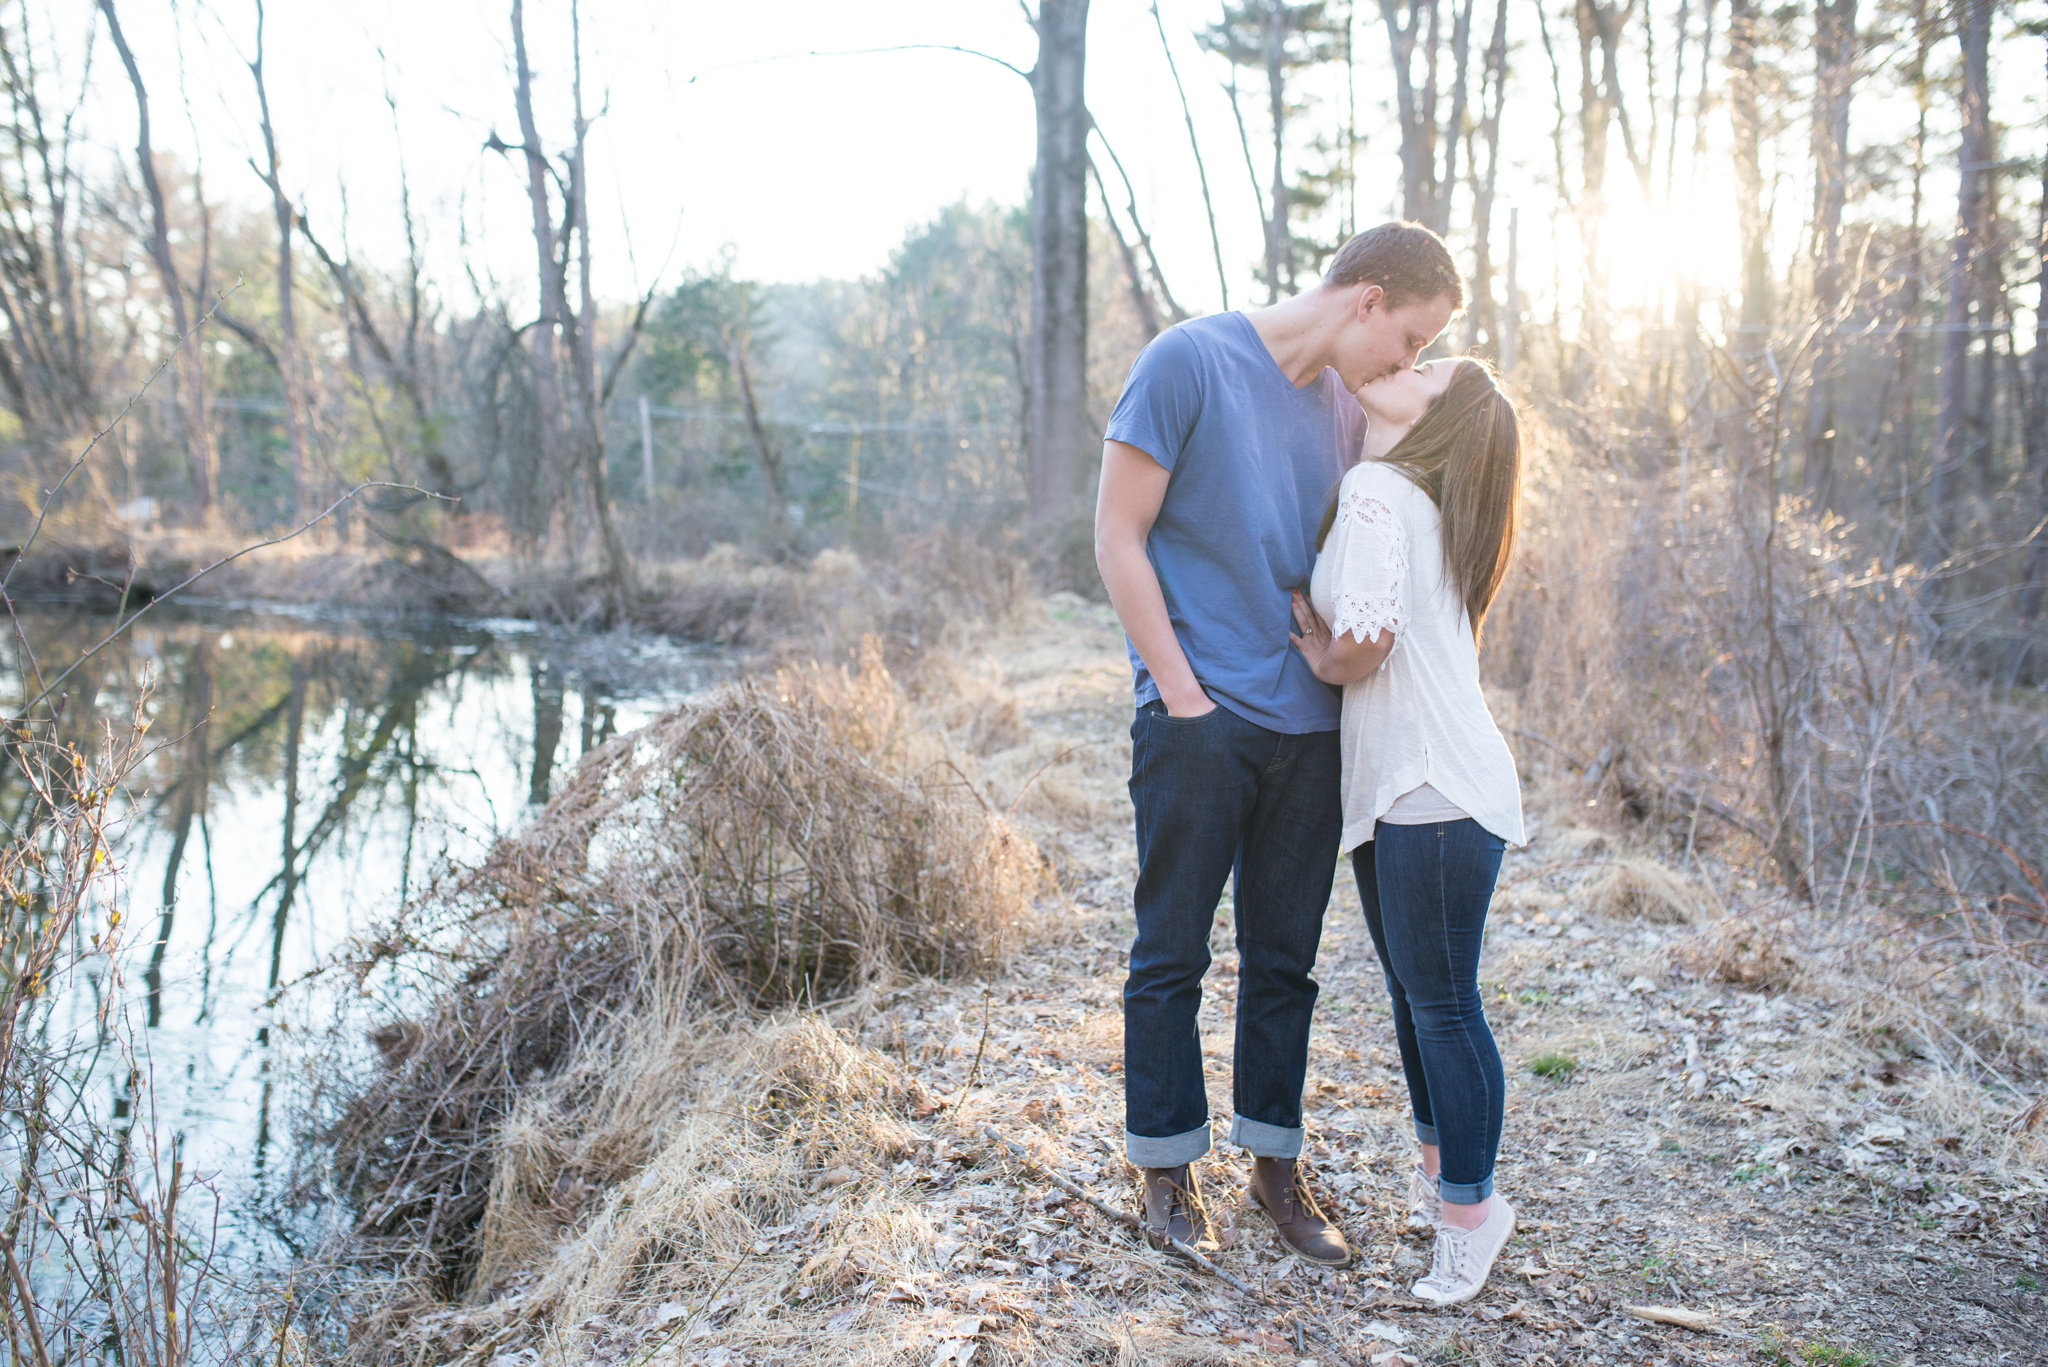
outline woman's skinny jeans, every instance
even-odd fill
[[[1502,1127],[1505,1084],[1501,1060],[1483,1011],[1476,977],[1485,919],[1504,851],[1504,842],[1470,819],[1422,825],[1376,824],[1375,839],[1354,849],[1352,857],[1365,917],[1386,976],[1400,1056],[1410,1094],[1418,1140],[1440,1149],[1439,1197],[1453,1204],[1476,1204],[1492,1195],[1494,1165]]]

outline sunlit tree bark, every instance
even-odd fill
[[[1820,330],[1814,344],[1810,370],[1811,387],[1805,445],[1805,484],[1818,506],[1828,507],[1833,499],[1839,438],[1836,408],[1837,369],[1841,350],[1837,341],[1844,288],[1842,225],[1847,199],[1850,106],[1854,81],[1856,0],[1818,0],[1814,15],[1815,90],[1810,134],[1815,186],[1811,249],[1816,319]]]
[[[1942,339],[1939,399],[1929,496],[1928,547],[1937,556],[1950,547],[1958,470],[1968,453],[1969,356],[1973,337],[1971,306],[1976,289],[1978,254],[1986,249],[1989,224],[1985,174],[1991,160],[1992,139],[1989,112],[1989,44],[1993,0],[1957,0],[1956,16],[1963,57],[1960,108],[1962,123],[1956,226],[1949,257]]]
[[[1761,353],[1771,313],[1771,285],[1766,237],[1768,224],[1761,158],[1761,131],[1756,72],[1757,13],[1751,0],[1731,0],[1727,31],[1728,45],[1727,61],[1741,257],[1740,356],[1751,357]]]
[[[1087,409],[1087,140],[1089,125],[1084,89],[1088,0],[1042,0],[1033,21],[1038,39],[1038,58],[1030,75],[1036,108],[1037,158],[1032,181],[1032,277],[1028,383],[1029,477],[1028,514],[1034,524],[1044,525],[1065,516],[1080,494],[1080,473],[1091,434]]]

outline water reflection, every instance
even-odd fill
[[[188,1170],[217,1172],[230,1202],[227,1255],[261,1261],[268,1235],[235,1213],[259,1207],[286,1154],[277,1114],[289,1051],[279,1047],[280,1005],[332,949],[407,898],[448,862],[474,859],[540,801],[581,754],[729,673],[725,658],[658,642],[562,637],[504,625],[382,633],[354,625],[238,613],[147,623],[78,682],[65,710],[80,739],[92,712],[121,722],[140,707],[155,746],[130,789],[120,868],[126,911],[143,938],[140,1010],[162,1124],[182,1135]],[[105,629],[103,620],[27,618],[25,630],[42,660],[73,658]],[[26,813],[30,798],[18,773],[0,774],[0,811]],[[8,703],[30,695],[19,670],[0,677]],[[122,1079],[108,1077],[117,1113],[129,1111]]]

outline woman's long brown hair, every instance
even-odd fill
[[[1441,514],[1446,567],[1465,608],[1477,642],[1486,613],[1506,576],[1518,530],[1521,445],[1518,419],[1512,403],[1499,388],[1489,367],[1474,358],[1446,362],[1457,367],[1443,394],[1437,397],[1381,462],[1400,469],[1432,498]],[[1339,500],[1334,490],[1320,524],[1315,546],[1320,552],[1335,522]]]

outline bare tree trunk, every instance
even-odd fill
[[[1469,65],[1471,24],[1476,0],[1465,0],[1461,6],[1453,0],[1452,48],[1453,78],[1450,114],[1445,127],[1445,153],[1437,206],[1437,218],[1430,226],[1441,235],[1447,235],[1458,174],[1458,154],[1465,137],[1465,128],[1469,99]]]
[[[1436,94],[1433,76],[1438,25],[1437,0],[1407,0],[1405,20],[1402,14],[1402,0],[1381,0],[1382,18],[1387,31],[1394,78],[1396,113],[1400,128],[1404,219],[1429,224],[1438,218],[1436,172]],[[1414,73],[1414,61],[1418,47],[1426,44],[1425,60],[1432,77],[1418,89]]]
[[[152,216],[149,252],[171,311],[173,327],[179,338],[185,338],[193,326],[171,245],[167,205],[154,163],[147,91],[137,64],[120,25],[113,0],[98,0],[112,39],[130,81],[138,111],[137,162]],[[174,372],[177,383],[177,399],[195,501],[202,518],[211,517],[216,497],[218,459],[210,421],[203,351],[197,344],[180,346]]]
[[[1506,264],[1501,334],[1499,348],[1499,366],[1502,375],[1513,376],[1519,357],[1519,331],[1521,308],[1518,273],[1519,263],[1519,208],[1511,208],[1509,214],[1508,249]]]
[[[1079,495],[1083,453],[1090,435],[1086,407],[1087,293],[1087,135],[1090,126],[1084,92],[1088,0],[1042,0],[1034,21],[1040,46],[1031,78],[1036,109],[1037,149],[1032,201],[1032,315],[1029,366],[1029,520],[1042,527],[1065,516]]]
[[[772,518],[779,526],[786,518],[786,495],[779,453],[771,442],[760,414],[752,382],[749,355],[751,335],[748,321],[744,316],[730,339],[729,361],[739,390],[743,413],[768,494]]]
[[[1929,496],[1928,549],[1938,559],[1950,545],[1956,472],[1966,455],[1968,404],[1968,357],[1972,338],[1970,304],[1975,288],[1977,254],[1983,248],[1987,231],[1984,174],[1990,159],[1991,137],[1988,107],[1988,53],[1993,0],[1958,0],[1957,11],[1963,58],[1963,81],[1960,97],[1963,133],[1959,174],[1957,223],[1950,253],[1940,375],[1940,391]]]
[[[1491,230],[1497,189],[1505,80],[1507,73],[1507,28],[1508,0],[1498,1],[1483,71],[1479,135],[1487,149],[1487,165],[1482,178],[1474,155],[1473,264],[1471,319],[1474,334],[1484,334],[1487,347],[1498,361],[1503,354],[1499,312],[1492,294]]]
[[[1554,112],[1553,138],[1555,193],[1550,197],[1549,214],[1551,239],[1554,244],[1561,240],[1560,222],[1570,194],[1566,152],[1568,115],[1562,89],[1562,76],[1554,42],[1548,26],[1545,6],[1539,5],[1534,8],[1538,19],[1539,34],[1549,70]],[[1562,252],[1553,250],[1551,254],[1551,291],[1553,330],[1559,350],[1559,366],[1561,371],[1571,368],[1565,363],[1570,351],[1561,329],[1562,296]]]
[[[1675,185],[1675,169],[1682,122],[1682,102],[1686,48],[1689,35],[1689,0],[1680,0],[1676,16],[1676,34],[1673,78],[1669,116],[1670,128],[1666,151],[1666,165],[1662,201],[1667,210],[1671,203]]]
[[[598,530],[612,617],[622,616],[631,587],[631,566],[611,511],[606,479],[606,448],[597,358],[596,305],[591,282],[592,237],[588,197],[586,146],[590,122],[585,116],[582,82],[580,4],[573,0],[570,7],[572,33],[574,142],[570,163],[569,199],[564,216],[577,235],[579,307],[570,339],[581,409],[580,449],[594,519]]]
[[[1604,188],[1612,113],[1597,54],[1600,45],[1599,16],[1591,0],[1577,0],[1575,15],[1580,63],[1580,122],[1581,144],[1580,190],[1576,206],[1582,248],[1585,297],[1581,324],[1582,342],[1596,360],[1606,355],[1605,339],[1608,314],[1607,281],[1602,242],[1606,214]]]
[[[563,462],[564,418],[555,348],[555,329],[569,325],[564,278],[567,263],[560,253],[548,196],[549,169],[532,108],[532,78],[524,27],[523,0],[512,0],[511,15],[515,61],[515,103],[527,173],[527,186],[539,282],[539,317],[530,330],[529,344],[536,404],[541,422],[540,448],[548,469],[561,470]]]
[[[1742,261],[1741,356],[1752,357],[1762,352],[1771,311],[1763,180],[1761,166],[1761,137],[1755,59],[1756,13],[1750,0],[1731,0],[1728,27],[1729,92],[1737,183],[1737,211]]]
[[[2007,672],[2009,681],[2035,683],[2043,673],[2034,660],[2034,639],[2048,594],[2048,529],[2039,525],[2048,521],[2048,155],[2043,155],[2041,205],[2035,248],[2038,291],[2033,348],[2026,371],[2022,433],[2025,459],[2034,494],[2035,539],[2029,548],[2025,579],[2019,602],[2019,622]]]
[[[283,390],[291,455],[291,495],[290,520],[296,524],[309,516],[311,467],[308,450],[306,409],[301,381],[301,355],[296,335],[293,248],[295,214],[281,182],[279,153],[268,101],[264,67],[265,6],[257,0],[255,50],[248,64],[258,96],[265,162],[257,171],[270,192],[278,236],[277,281],[279,318],[277,356],[280,383]]]
[[[1899,470],[1911,469],[1917,463],[1920,378],[1920,344],[1925,278],[1923,233],[1924,187],[1928,117],[1931,105],[1931,86],[1927,73],[1928,58],[1940,26],[1927,15],[1926,0],[1915,0],[1914,21],[1916,44],[1907,79],[1917,101],[1904,272],[1897,312],[1899,327],[1893,356],[1892,379],[1884,402],[1891,427],[1892,458]]]
[[[1290,223],[1290,194],[1284,171],[1284,137],[1287,114],[1285,81],[1286,0],[1267,0],[1263,55],[1268,85],[1272,146],[1270,209],[1265,232],[1267,303],[1276,303],[1284,289],[1291,294],[1293,288],[1293,267]]]
[[[1816,506],[1824,509],[1832,504],[1839,439],[1835,401],[1836,375],[1841,353],[1836,337],[1843,297],[1842,220],[1846,203],[1849,117],[1854,76],[1856,0],[1817,0],[1814,39],[1816,74],[1810,141],[1816,179],[1811,249],[1816,317],[1820,329],[1811,360],[1804,470],[1806,487]]]

